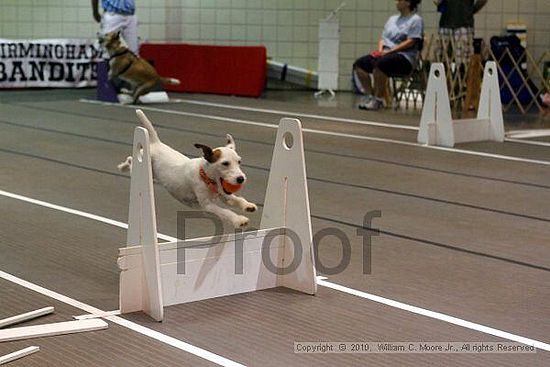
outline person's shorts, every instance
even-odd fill
[[[445,60],[444,52],[446,52],[449,58],[450,62],[456,62],[460,64],[469,65],[470,59],[473,52],[474,28],[468,27],[464,27],[455,29],[441,28],[439,30],[439,40],[435,43],[436,49],[436,54],[441,60]]]
[[[374,68],[378,68],[380,70],[387,76],[404,76],[408,75],[412,72],[413,66],[406,57],[398,53],[393,53],[377,58],[370,55],[363,56],[356,60],[354,64],[354,68],[357,67],[369,73],[372,73]]]

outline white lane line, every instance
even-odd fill
[[[543,137],[550,136],[550,129],[526,129],[524,130],[514,130],[506,132],[506,137],[520,139],[524,138]]]
[[[117,316],[109,316],[104,319],[134,331],[191,354],[222,366],[235,367],[242,367],[245,366],[201,348],[192,345],[175,338],[169,336]],[[22,279],[0,270],[0,278],[41,294],[84,311],[88,313],[102,315],[105,311],[66,296]]]
[[[159,341],[212,362],[221,366],[232,367],[245,367],[245,365],[236,362],[185,342],[148,328],[120,317],[116,316],[111,316],[104,318],[107,320],[137,332],[141,334],[146,335]]]
[[[515,143],[526,144],[530,145],[543,146],[550,147],[550,142],[535,141],[531,140],[527,140],[511,138],[505,138],[505,141]]]
[[[318,276],[318,284],[332,289],[400,309],[453,324],[499,337],[529,345],[533,345],[537,348],[550,351],[550,345],[536,340],[527,338],[496,329],[464,320],[451,316],[421,308],[367,293],[340,285],[326,281],[326,277]],[[51,291],[44,290],[56,295],[56,297],[51,297],[74,306],[92,314],[104,314],[105,312]],[[31,199],[18,195],[13,194],[9,196],[16,199],[21,198],[25,198],[24,202],[31,202],[37,205],[48,204],[43,206],[53,209],[58,208],[64,208],[57,205],[46,203],[42,201]],[[43,288],[21,280],[1,271],[0,276],[7,280],[14,279],[13,283],[26,282],[23,284],[28,284],[27,288],[34,287]],[[110,316],[105,319],[115,322],[113,320],[125,320],[116,316]],[[102,217],[90,214],[86,217],[92,219]],[[135,332],[141,330],[141,326],[136,324]],[[6,192],[0,191],[1,196]],[[156,333],[155,338],[160,337]]]
[[[207,102],[189,100],[177,99],[177,102],[223,108],[253,112],[257,112],[287,116],[297,116],[322,120],[335,121],[367,126],[371,126],[396,129],[417,131],[420,129],[416,126],[393,124],[371,121],[334,117],[319,115],[302,113],[290,111],[266,109],[260,108],[247,107]],[[84,99],[80,99],[81,102],[102,104],[114,106],[119,104],[114,103],[90,100]]]
[[[181,111],[168,110],[159,108],[140,105],[138,109],[150,111],[170,114],[183,116],[187,116],[210,119],[219,121],[239,123],[239,124],[255,126],[277,129],[279,127],[273,124],[263,123],[239,119],[230,118],[219,116],[201,114]],[[80,101],[84,103],[95,104],[107,106],[120,107],[125,108],[136,109],[136,106],[130,105],[126,105],[115,103],[81,99]]]
[[[322,286],[358,297],[403,310],[413,313],[442,321],[466,328],[520,343],[532,346],[541,350],[550,351],[550,344],[517,335],[497,329],[468,321],[441,313],[403,303],[379,296],[353,289],[318,278],[318,284]]]
[[[342,133],[313,129],[303,128],[303,132],[321,135],[334,136],[369,141],[409,146],[414,147],[420,147],[429,149],[469,155],[517,162],[541,165],[550,166],[550,161],[530,159],[504,155],[472,151],[462,149],[423,145],[418,143],[408,142],[397,140]],[[154,107],[140,106],[140,109],[145,110],[176,115],[197,117],[207,119],[236,123],[246,125],[274,129],[279,127],[274,124],[263,123],[246,120],[194,113],[180,111],[168,110]],[[95,104],[135,109],[135,106],[123,105],[115,103],[87,100],[82,99],[81,102]]]
[[[118,221],[97,215],[77,210],[31,198],[9,192],[0,189],[0,196],[4,196],[44,207],[67,213],[90,219],[110,225],[126,229],[127,229],[129,224]],[[177,238],[161,234],[158,234],[158,238],[163,240],[172,242],[177,240]]]
[[[469,155],[503,160],[517,162],[541,165],[550,166],[550,161],[539,160],[502,155],[483,152],[471,151],[462,149],[437,146],[431,146],[389,139],[360,136],[350,134],[331,132],[306,129],[303,129],[304,132],[311,132],[322,135],[327,135],[343,137],[364,140],[387,143],[416,147],[421,147],[429,149]]]
[[[419,128],[415,126],[394,124],[363,120],[335,117],[297,112],[291,111],[257,108],[242,106],[236,106],[225,104],[202,101],[180,99],[179,101],[182,103],[201,105],[213,107],[217,107],[230,109],[264,113],[288,116],[297,116],[332,121],[345,122],[353,124],[398,129],[419,131]]]
[[[84,320],[98,318],[105,318],[110,316],[114,316],[121,315],[121,311],[119,310],[114,310],[112,311],[108,311],[101,314],[86,314],[72,317],[76,320]]]

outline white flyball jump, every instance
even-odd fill
[[[148,132],[139,126],[134,133],[133,162],[131,181],[127,246],[119,249],[120,287],[120,313],[143,311],[158,321],[163,321],[163,307],[167,306],[276,287],[286,287],[310,294],[316,294],[317,288],[309,205],[301,127],[300,120],[285,118],[280,121],[270,171],[261,223],[259,230],[207,238],[201,238],[161,243],[157,242],[156,218]]]
[[[504,142],[504,131],[502,109],[496,63],[490,60],[485,66],[480,100],[476,119],[468,119],[452,120],[447,84],[447,80],[443,63],[433,63],[431,67],[420,124],[420,128],[417,139],[419,143],[449,147],[453,147],[456,143],[491,140],[500,142]]]
[[[139,97],[139,101],[141,104],[164,103],[170,102],[168,95],[165,91],[153,91]],[[129,104],[133,102],[132,97],[127,94],[121,93],[116,96],[120,104]]]

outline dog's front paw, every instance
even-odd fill
[[[254,212],[258,209],[257,208],[256,204],[250,203],[248,203],[244,208],[245,211],[248,212]]]
[[[238,215],[233,221],[233,226],[236,228],[241,228],[247,226],[249,222],[249,218],[246,217],[241,215]]]

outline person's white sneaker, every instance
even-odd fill
[[[362,102],[359,106],[360,109],[371,110],[377,110],[383,107],[384,105],[383,100],[377,98],[373,98],[363,103]]]
[[[373,99],[375,99],[376,98],[372,95],[363,95],[360,100],[360,101],[359,105],[363,105],[368,103],[369,102]]]

